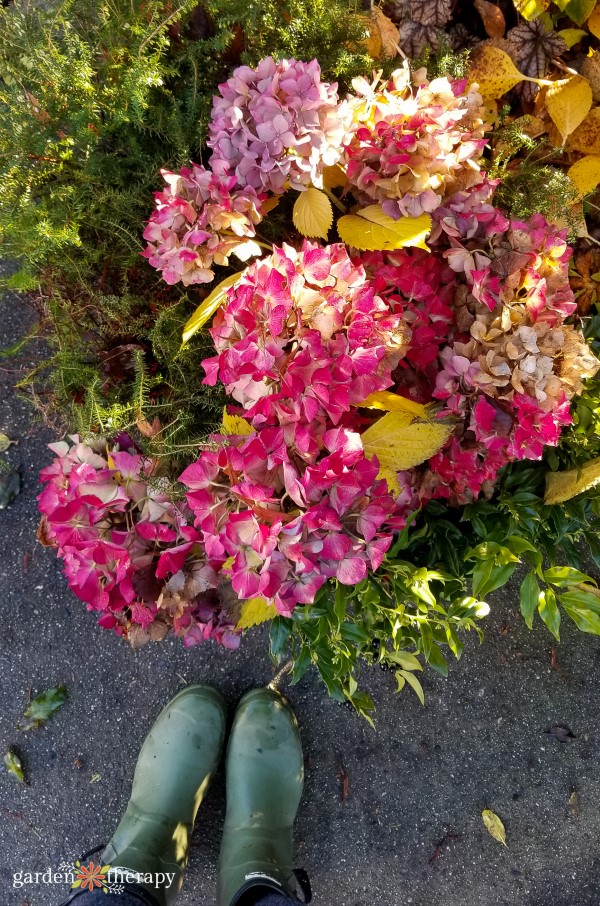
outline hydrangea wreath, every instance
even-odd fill
[[[165,459],[146,454],[130,436],[72,438],[50,446],[56,458],[42,473],[40,537],[57,548],[73,592],[100,616],[99,623],[138,644],[173,631],[189,647],[209,638],[236,649],[245,628],[273,617],[272,648],[282,653],[294,618],[305,625],[306,637],[293,651],[295,679],[314,661],[332,693],[364,712],[371,706],[354,679],[357,665],[348,647],[365,641],[364,657],[396,666],[399,685],[408,682],[420,695],[418,654],[443,671],[442,643],[460,655],[459,629],[471,628],[487,609],[480,599],[507,579],[524,552],[541,577],[541,557],[522,539],[507,547],[489,542],[469,555],[478,559],[471,596],[459,578],[397,558],[436,501],[461,509],[492,498],[501,469],[520,460],[539,460],[572,421],[572,400],[600,367],[572,316],[577,309],[568,279],[570,251],[564,230],[536,215],[525,221],[510,219],[493,203],[498,181],[485,175],[484,107],[477,85],[399,67],[388,80],[354,79],[352,95],[340,99],[336,85],[322,82],[318,63],[266,58],[255,68],[239,67],[214,98],[207,165],[193,163],[179,173],[163,172],[165,187],[144,230],[146,258],[168,284],[208,284],[234,257],[249,265],[217,285],[185,327],[185,343],[213,317],[209,332],[216,353],[202,362],[204,384],[222,385],[230,398],[220,431],[212,433],[183,471],[174,475]],[[298,243],[269,245],[259,227],[285,194],[292,197]],[[319,617],[333,612],[338,645],[319,649],[318,626],[311,634],[311,613]],[[539,589],[535,604],[551,629],[557,600]],[[565,602],[576,622],[581,604]]]

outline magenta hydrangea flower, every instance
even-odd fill
[[[336,578],[343,584],[357,584],[371,570],[378,568],[393,539],[393,529],[405,525],[384,480],[378,480],[379,464],[366,458],[359,435],[342,428],[327,429],[320,439],[320,450],[305,463],[286,443],[284,427],[266,427],[247,437],[212,437],[221,447],[216,451],[205,451],[179,478],[188,489],[187,501],[195,516],[195,526],[202,537],[207,556],[223,564],[231,560],[230,572],[232,588],[242,600],[264,595],[282,615],[289,615],[297,604],[310,604],[327,579]]]
[[[209,163],[214,172],[222,178],[235,177],[238,186],[280,194],[289,186],[301,190],[311,184],[321,189],[323,167],[339,162],[344,137],[349,123],[346,103],[338,103],[337,85],[321,82],[320,66],[316,60],[307,63],[292,59],[276,61],[269,57],[260,62],[255,69],[245,66],[238,67],[229,80],[219,86],[219,95],[214,97],[208,144],[214,150]]]
[[[213,385],[220,379],[234,399],[241,403],[253,425],[297,424],[301,432],[325,430],[325,426],[338,424],[342,416],[372,393],[392,385],[391,374],[406,351],[410,333],[405,321],[377,294],[362,265],[352,263],[343,244],[322,247],[306,241],[299,252],[288,246],[275,250],[272,256],[248,268],[240,282],[232,288],[215,318],[211,332],[218,355],[202,362],[207,374],[205,383]]]
[[[38,498],[42,521],[39,533],[44,542],[57,547],[71,590],[92,610],[100,613],[99,624],[129,638],[133,644],[164,636],[170,628],[189,645],[210,637],[229,647],[238,647],[241,634],[215,591],[218,579],[215,567],[204,555],[191,513],[184,504],[174,502],[164,481],[157,476],[157,463],[139,453],[128,436],[122,435],[117,443],[110,445],[102,438],[83,444],[76,435],[51,447],[56,459],[40,473],[45,486]]]
[[[226,266],[232,254],[242,261],[261,254],[260,246],[254,239],[256,226],[262,219],[260,208],[267,196],[257,194],[252,187],[239,188],[234,177],[221,178],[200,165],[192,164],[191,168],[182,168],[179,174],[161,171],[168,188],[155,194],[156,210],[150,218],[143,233],[148,244],[143,254],[168,284],[182,282],[185,286],[210,282],[214,279],[213,264]]]
[[[357,96],[349,102],[354,121],[354,129],[345,148],[346,171],[353,192],[363,204],[380,203],[387,214],[395,218],[433,212],[450,194],[477,184],[481,180],[479,163],[485,144],[481,95],[472,88],[467,90],[465,80],[450,81],[445,77],[428,82],[424,69],[414,73],[412,85],[409,70],[405,67],[394,72],[386,85],[371,84],[364,78],[355,79],[353,85]]]

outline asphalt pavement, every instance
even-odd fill
[[[447,681],[429,670],[422,678],[427,701],[423,708],[409,689],[396,696],[393,675],[376,670],[363,674],[364,684],[377,701],[376,730],[330,700],[312,672],[287,692],[299,719],[306,757],[306,785],[296,829],[297,861],[311,876],[315,906],[599,906],[600,897],[600,641],[565,624],[559,647],[541,625],[530,634],[519,615],[516,584],[495,596],[483,646],[469,636],[462,660],[453,664]],[[0,511],[0,756],[10,748],[21,756],[28,783],[20,786],[7,771],[0,772],[0,902],[6,906],[56,906],[66,894],[65,887],[43,883],[15,887],[15,874],[48,871],[109,839],[127,800],[138,748],[160,709],[185,683],[209,682],[222,691],[232,709],[243,691],[273,678],[264,628],[250,634],[234,654],[210,643],[186,651],[177,639],[151,644],[134,653],[120,638],[97,627],[95,617],[69,592],[54,553],[35,544],[37,475],[50,456],[45,446],[52,438],[27,402],[12,394],[12,365],[0,357],[0,429],[19,443],[6,454],[23,473],[23,491],[10,508]],[[199,812],[181,906],[213,905],[225,789],[220,775]],[[43,728],[25,733],[14,729],[30,696],[61,683],[68,687],[68,701]],[[15,342],[32,321],[24,301],[12,296],[0,300],[0,350]],[[486,833],[480,814],[489,807],[505,822],[506,848]]]

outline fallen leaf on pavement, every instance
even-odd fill
[[[574,817],[579,817],[580,813],[579,795],[578,795],[577,791],[572,791],[569,798],[568,803],[570,813]]]
[[[24,713],[23,719],[17,726],[18,730],[25,730],[37,729],[51,717],[64,703],[67,697],[67,690],[65,686],[61,685],[47,690],[39,695],[29,704]]]
[[[570,740],[578,738],[567,725],[556,725],[547,730],[547,734],[557,740],[558,742],[565,743]]]
[[[507,846],[506,839],[506,833],[504,825],[499,816],[489,809],[482,810],[482,819],[488,833],[496,840],[505,846]]]
[[[14,752],[8,751],[4,756],[4,763],[8,772],[12,774],[20,783],[25,783],[24,773],[20,759]]]

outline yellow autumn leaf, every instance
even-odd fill
[[[405,412],[389,412],[367,429],[361,437],[365,454],[369,459],[376,455],[380,465],[379,477],[387,479],[393,489],[398,489],[397,472],[419,465],[434,455],[443,445],[453,430],[453,426],[443,422],[431,423],[416,422],[412,414]]]
[[[528,21],[532,21],[542,14],[550,6],[550,0],[512,0],[517,11],[522,17]]]
[[[587,21],[587,27],[589,30],[595,37],[600,38],[600,6],[597,5],[589,17]]]
[[[573,47],[581,41],[587,34],[586,30],[575,28],[566,28],[556,32],[557,36],[561,37],[569,49]]]
[[[342,216],[337,223],[338,232],[343,242],[360,250],[393,250],[408,246],[415,246],[428,250],[425,239],[431,230],[432,221],[430,215],[423,213],[418,218],[402,217],[396,220],[384,213],[380,205],[371,205],[355,213]]]
[[[600,154],[600,107],[593,107],[584,120],[570,136],[567,141],[566,149],[570,151],[575,150],[587,154]]]
[[[293,208],[293,222],[295,227],[303,236],[327,239],[327,235],[333,221],[333,210],[330,200],[324,192],[311,186],[305,191],[299,193]]]
[[[506,833],[504,825],[500,818],[492,811],[488,809],[482,810],[482,817],[484,825],[489,834],[496,840],[505,846],[507,846],[506,839]]]
[[[223,410],[222,426],[219,432],[224,435],[235,435],[242,436],[249,435],[254,433],[254,429],[250,423],[240,416],[232,415],[227,412],[226,405]]]
[[[277,614],[275,607],[269,604],[265,598],[261,597],[245,600],[242,604],[240,618],[235,629],[247,629],[265,622],[272,620]]]
[[[575,186],[578,194],[578,200],[594,191],[600,182],[600,155],[588,155],[569,167],[568,175]]]
[[[549,472],[546,477],[546,490],[543,503],[550,504],[557,504],[568,500],[587,490],[591,489],[600,482],[600,456],[586,463],[579,469],[555,472]]]
[[[551,118],[561,134],[563,145],[567,138],[585,119],[591,108],[593,99],[591,84],[582,76],[576,75],[571,77],[554,82],[547,90],[545,98],[545,106]]]
[[[475,55],[468,74],[469,83],[477,83],[484,102],[497,99],[512,89],[521,81],[530,79],[518,71],[510,56],[499,48],[485,43]]]
[[[382,58],[392,59],[398,55],[398,46],[400,38],[399,30],[390,18],[386,16],[380,8],[376,7],[371,10],[370,15],[367,19],[368,36],[364,43],[367,53],[375,60]]]
[[[417,403],[407,398],[389,391],[381,391],[370,394],[363,402],[354,405],[364,408],[378,409],[391,412],[403,412],[424,420],[429,419],[429,412],[431,407]]]
[[[236,284],[243,275],[243,271],[229,276],[222,281],[207,297],[196,310],[184,326],[182,338],[183,344],[187,343],[192,336],[207,322],[218,309],[225,299],[228,291],[232,286]]]
[[[341,188],[345,187],[348,181],[346,173],[338,163],[334,165],[325,167],[323,171],[323,185],[328,189]]]

